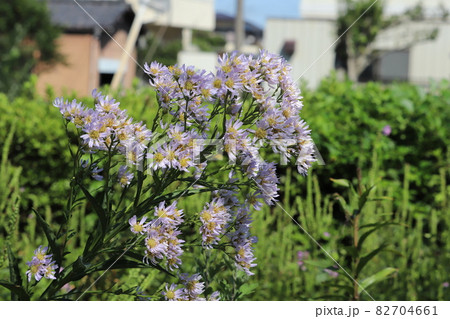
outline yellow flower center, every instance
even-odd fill
[[[222,80],[218,78],[216,78],[213,83],[213,86],[216,88],[220,88],[222,84]]]
[[[175,297],[175,292],[172,290],[170,290],[166,292],[166,295],[168,299],[174,299]]]
[[[186,288],[189,290],[193,290],[195,287],[195,283],[196,285],[197,281],[191,281],[187,283]]]
[[[273,126],[277,124],[277,121],[273,118],[269,118],[267,121],[270,126]]]
[[[228,65],[224,65],[223,67],[222,65],[222,70],[226,73],[232,72],[231,71],[231,67]]]
[[[182,137],[182,134],[179,132],[174,132],[173,134],[173,138],[178,141],[181,141]]]
[[[181,168],[182,167],[184,168],[188,166],[188,159],[186,158],[182,158],[180,161]]]
[[[32,265],[30,268],[30,270],[32,274],[36,274],[39,270],[39,265]]]
[[[125,131],[123,129],[118,135],[118,139],[122,141],[127,139],[128,136],[127,135]]]
[[[74,124],[79,125],[77,126],[82,126],[83,124],[83,118],[79,116],[78,116],[74,118]]]
[[[136,232],[141,232],[143,231],[143,227],[142,225],[137,223],[137,224],[134,225],[133,228]]]
[[[282,112],[283,115],[287,118],[289,118],[291,115],[291,111],[288,109],[284,109]]]
[[[132,152],[128,152],[127,155],[128,160],[130,160],[132,162],[136,162],[137,158],[137,154],[135,152],[131,151]]]
[[[203,219],[204,220],[207,222],[208,221],[212,218],[211,214],[207,211],[203,211],[201,216]]]
[[[37,259],[40,260],[44,260],[45,258],[45,254],[41,252],[39,252],[36,256]]]
[[[205,89],[205,88],[201,90],[203,96],[206,98],[210,97],[210,91],[209,89]]]
[[[209,222],[206,226],[208,230],[214,230],[216,226],[216,223],[214,222]]]
[[[234,81],[231,79],[227,79],[225,83],[228,88],[232,88],[234,85]]]
[[[261,128],[257,128],[256,132],[255,130],[255,135],[256,137],[261,139],[266,137],[267,136],[267,132],[263,129]]]
[[[157,246],[157,243],[155,239],[151,238],[149,239],[147,239],[147,246],[150,246],[148,247],[153,248]]]
[[[192,90],[194,88],[194,84],[190,81],[186,81],[185,85],[185,89],[188,90]]]
[[[164,156],[160,153],[159,152],[155,154],[154,159],[155,161],[159,163],[160,162],[164,159]]]
[[[168,160],[172,161],[173,160],[176,158],[175,153],[173,151],[169,151],[167,156]]]
[[[237,134],[237,130],[232,126],[228,128],[228,132],[232,134],[230,135],[236,136]]]
[[[89,132],[89,137],[92,139],[98,139],[100,135],[99,131],[97,130],[93,130]]]
[[[166,211],[162,209],[158,209],[157,212],[158,217],[164,217],[162,216],[166,215]]]

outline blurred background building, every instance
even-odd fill
[[[129,87],[137,73],[138,66],[135,62],[138,57],[138,45],[142,45],[145,61],[151,61],[155,46],[146,47],[146,41],[136,41],[129,52],[123,52],[131,29],[139,10],[139,5],[145,6],[143,25],[138,31],[141,38],[146,34],[152,34],[157,47],[174,39],[179,40],[182,45],[178,53],[179,63],[193,64],[201,68],[213,69],[218,54],[199,52],[192,44],[192,30],[214,31],[215,25],[214,0],[97,0],[41,0],[46,2],[50,11],[52,22],[61,27],[63,32],[58,41],[59,49],[65,58],[65,63],[55,65],[51,67],[39,66],[35,70],[38,75],[38,90],[43,93],[49,84],[58,92],[65,89],[74,91],[86,95],[100,85],[111,83],[114,75],[119,69],[122,56],[126,55],[126,63],[120,83],[123,87]]]
[[[38,90],[43,93],[49,84],[58,92],[64,89],[74,90],[80,94],[89,94],[93,88],[110,83],[122,68],[118,83],[124,87],[129,87],[136,76],[144,78],[140,67],[146,62],[156,60],[164,64],[187,64],[211,71],[215,68],[218,54],[236,50],[236,35],[242,33],[242,43],[239,49],[246,54],[256,54],[262,48],[285,57],[293,65],[293,78],[305,80],[311,88],[315,88],[323,78],[336,70],[340,75],[347,66],[335,51],[338,35],[337,19],[346,9],[345,0],[297,0],[296,15],[286,10],[288,2],[245,0],[76,0],[38,0],[47,2],[52,21],[64,30],[58,41],[60,51],[65,57],[65,63],[49,67],[42,65],[34,69],[38,75]],[[357,75],[357,80],[362,81],[374,80],[386,82],[397,81],[407,81],[426,86],[431,79],[450,78],[450,21],[448,17],[450,2],[439,0],[385,0],[383,10],[385,17],[399,16],[418,3],[422,4],[421,18],[406,21],[381,31],[372,45],[377,57]],[[254,20],[255,11],[246,9],[253,7],[268,6],[257,12],[264,12],[265,23],[254,23],[249,21],[261,21],[261,16]],[[428,39],[419,39],[421,34],[435,32],[436,37]],[[241,14],[236,8],[239,2],[249,5]],[[237,33],[236,25],[242,19],[241,33]],[[275,10],[275,6],[286,6],[285,10]],[[123,53],[128,41],[133,45]],[[236,7],[232,10],[223,4],[232,4]]]
[[[447,17],[450,6],[449,1],[435,0],[418,1],[408,0],[385,0],[384,15],[389,16],[401,14],[417,4],[421,4],[423,9],[423,18],[399,24],[382,31],[377,37],[373,47],[378,53],[378,58],[359,75],[359,81],[376,80],[385,82],[396,81],[407,81],[426,86],[433,79],[450,78],[450,22]],[[345,9],[345,2],[338,0],[300,0],[300,19],[269,18],[265,30],[264,47],[270,51],[283,54],[292,64],[295,79],[301,77],[308,82],[311,87],[316,87],[322,78],[329,75],[331,71],[341,68],[342,62],[337,59],[333,44],[337,38],[336,22],[340,12]],[[436,31],[436,38],[423,41],[422,33]]]

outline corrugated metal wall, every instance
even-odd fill
[[[432,79],[438,80],[443,78],[450,79],[450,24],[441,24],[439,27],[439,31],[437,39],[417,43],[412,48],[410,52],[410,60],[409,77],[410,81],[417,84],[426,85]]]

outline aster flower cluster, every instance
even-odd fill
[[[274,152],[279,153],[284,162],[295,157],[298,171],[304,175],[315,160],[314,147],[308,127],[299,115],[302,107],[300,91],[289,74],[291,69],[287,62],[279,56],[263,51],[256,57],[225,53],[220,59],[216,74],[208,74],[203,71],[195,71],[193,67],[166,67],[156,62],[145,66],[146,73],[150,76],[150,84],[156,88],[159,100],[163,108],[167,109],[172,115],[181,119],[185,127],[195,125],[204,132],[210,130],[210,122],[206,121],[208,110],[205,105],[215,103],[209,117],[223,113],[223,132],[218,137],[223,139],[224,148],[230,160],[238,163],[247,176],[255,181],[260,190],[259,194],[255,194],[254,198],[261,198],[268,204],[272,204],[277,194],[277,179],[273,168],[268,166],[258,155],[258,148],[268,141]],[[214,128],[211,138],[215,137],[218,128]],[[271,173],[265,173],[266,167]],[[258,183],[258,178],[265,183]]]
[[[254,257],[252,244],[257,242],[257,238],[255,236],[251,236],[250,229],[252,221],[250,215],[249,206],[243,205],[239,207],[236,213],[234,224],[235,231],[227,235],[228,236],[233,247],[235,252],[234,253],[235,262],[236,266],[250,276],[254,274],[250,269],[257,265],[253,262],[257,259]]]
[[[167,129],[167,138],[159,141],[153,145],[151,147],[147,154],[148,164],[148,168],[153,171],[160,170],[172,169],[185,172],[189,172],[189,168],[193,167],[197,173],[201,173],[204,167],[205,166],[195,162],[195,155],[200,153],[203,149],[203,145],[200,141],[205,137],[193,130],[186,130],[182,124],[177,123],[174,125],[170,124]]]
[[[58,98],[54,101],[53,105],[58,108],[65,119],[75,124],[76,127],[81,130],[81,137],[85,151],[91,153],[99,151],[116,151],[125,156],[128,161],[135,165],[141,161],[149,140],[153,134],[142,122],[138,123],[133,123],[133,119],[128,116],[125,110],[119,108],[120,103],[94,90],[92,94],[96,101],[94,109],[84,107],[81,102],[74,100],[70,102],[62,98]],[[120,180],[123,176],[127,177],[120,183],[127,185],[131,177],[123,172],[122,170]]]
[[[28,277],[28,281],[31,281],[31,278],[34,277],[36,281],[40,281],[43,277],[47,279],[56,279],[55,275],[56,271],[59,267],[55,263],[55,261],[52,261],[52,254],[47,254],[48,248],[40,246],[34,251],[34,255],[32,260],[26,263],[30,267],[26,273],[27,277]]]
[[[235,186],[230,189],[224,189],[218,190],[213,193],[214,199],[210,205],[209,203],[201,213],[201,219],[203,224],[200,228],[200,233],[202,234],[203,244],[206,248],[210,248],[210,246],[220,241],[219,235],[225,234],[233,250],[233,255],[236,267],[250,276],[254,274],[250,269],[256,266],[252,244],[257,243],[257,238],[251,235],[251,223],[252,223],[249,200],[244,203],[240,203],[238,196],[240,190]],[[213,217],[218,216],[217,220],[223,220],[225,216],[228,223],[218,232],[213,237],[209,229],[210,227],[205,227],[204,219],[203,215],[205,212]],[[229,175],[229,184],[235,183],[238,179],[234,177],[233,171]]]
[[[127,218],[132,233],[144,237],[144,263],[162,263],[171,271],[182,267],[183,244],[182,229],[185,212],[177,208],[177,201],[184,196],[194,195],[198,191],[211,193],[210,199],[199,213],[188,218],[201,226],[196,230],[201,236],[201,244],[204,249],[222,248],[233,257],[236,267],[253,276],[252,268],[256,266],[253,245],[257,240],[251,233],[251,209],[260,210],[264,204],[273,205],[278,197],[278,180],[275,163],[265,161],[258,149],[265,148],[279,155],[282,163],[295,162],[299,173],[304,174],[316,159],[309,128],[299,115],[302,108],[300,92],[289,74],[291,70],[285,59],[262,50],[258,57],[239,55],[235,53],[221,55],[215,74],[189,66],[164,66],[156,62],[145,64],[145,69],[156,92],[158,107],[151,131],[141,122],[135,123],[114,99],[94,91],[95,105],[93,109],[85,107],[75,100],[71,102],[58,98],[54,103],[66,120],[74,124],[79,133],[83,151],[90,154],[106,152],[118,162],[126,161],[127,165],[118,165],[117,180],[123,191],[122,195],[131,187],[137,185],[135,201],[121,216],[129,216],[121,222],[126,226]],[[176,284],[167,285],[163,294],[167,300],[200,300],[204,287],[199,274],[192,275],[182,274],[178,276],[183,287],[178,289]],[[216,157],[214,153],[217,140],[229,163],[222,166],[210,164]],[[105,156],[89,165],[93,177],[100,180],[102,169],[98,165]],[[136,165],[140,171],[142,162],[147,164],[147,170],[135,176],[129,166]],[[116,166],[116,162],[103,166],[106,176],[110,176],[108,169]],[[223,183],[218,180],[223,179],[222,172],[228,173],[228,179]],[[105,190],[105,197],[112,193]]]
[[[173,301],[205,301],[206,299],[199,296],[203,293],[205,288],[205,284],[201,280],[202,278],[200,274],[196,274],[189,276],[189,274],[181,273],[179,278],[183,287],[178,289],[176,284],[171,284],[170,287],[167,283],[165,286],[165,289],[162,293],[166,300]],[[216,301],[220,300],[219,292],[216,291],[212,293],[208,299],[208,301]]]
[[[156,264],[160,260],[165,260],[169,269],[179,268],[182,263],[180,258],[183,252],[182,247],[184,240],[177,237],[182,233],[177,227],[183,222],[183,211],[176,208],[176,202],[166,207],[165,202],[161,202],[154,210],[154,214],[157,218],[145,223],[147,217],[144,216],[138,223],[136,215],[129,220],[131,231],[136,234],[146,235],[145,242],[146,252],[145,250],[144,262]]]
[[[200,232],[202,235],[202,242],[204,247],[211,249],[213,244],[217,244],[220,240],[220,236],[223,235],[231,216],[227,211],[227,208],[224,204],[224,198],[215,198],[209,204],[208,202],[201,213],[200,211],[200,218],[202,225],[200,228]]]

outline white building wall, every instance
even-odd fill
[[[146,8],[142,12],[144,19],[144,23],[150,23],[155,25],[182,28],[187,28],[199,30],[212,31],[215,27],[215,9],[214,0],[153,0],[149,1],[135,0],[126,0],[132,7],[136,14],[138,12],[144,7]],[[149,3],[145,7],[141,3]]]
[[[215,72],[215,69],[218,64],[218,57],[217,53],[213,52],[188,51],[187,51],[180,51],[177,58],[178,60],[178,64],[181,65],[195,66],[196,69],[201,69],[205,70],[209,72]]]
[[[410,52],[410,56],[409,77],[411,82],[422,84],[427,84],[432,79],[444,79],[442,78],[450,79],[450,24],[441,24],[439,27],[439,31],[438,36],[435,40],[431,41],[420,42],[413,46]]]
[[[267,21],[264,39],[264,48],[273,53],[280,53],[283,46],[286,41],[295,41],[295,50],[289,61],[293,69],[292,74],[293,78],[300,81],[300,78],[307,81],[309,87],[316,88],[322,78],[329,75],[334,68],[335,56],[333,48],[329,48],[336,38],[333,21],[319,20],[278,19],[270,19]]]
[[[438,80],[445,78],[450,79],[450,23],[423,21],[425,22],[411,22],[382,32],[378,37],[375,45],[378,50],[385,51],[395,51],[409,48],[409,63],[408,78],[411,82],[427,86],[431,79]],[[310,60],[315,56],[319,55],[320,48],[324,49],[332,44],[337,37],[335,33],[335,20],[340,7],[340,0],[302,0],[300,8],[302,20],[298,20],[296,26],[302,35],[296,34],[296,44],[307,43],[307,47],[300,45],[300,51],[306,50],[310,52],[296,52],[293,63],[296,74],[305,67],[305,61]],[[443,4],[450,11],[450,0],[385,0],[385,15],[400,14],[420,3],[422,4],[428,17],[434,17],[440,14],[439,4]],[[294,21],[279,21],[269,20],[266,32],[266,47],[278,53],[281,48],[283,40],[291,36]],[[334,47],[303,76],[315,87],[321,76],[328,75],[334,67]],[[414,40],[419,33],[423,34],[431,31],[436,28],[440,29],[436,40],[421,41]],[[316,19],[313,24],[311,19]],[[279,37],[278,41],[273,37]],[[304,24],[299,23],[304,20]]]
[[[345,1],[341,0],[301,0],[299,8],[300,8],[300,16],[303,18],[317,18],[336,19],[338,15],[339,10],[345,8]],[[450,8],[450,0],[378,0],[384,2],[384,12],[386,16],[402,14],[406,10],[420,4],[422,5],[427,16],[434,16],[440,12],[439,6],[442,4],[448,9]]]

